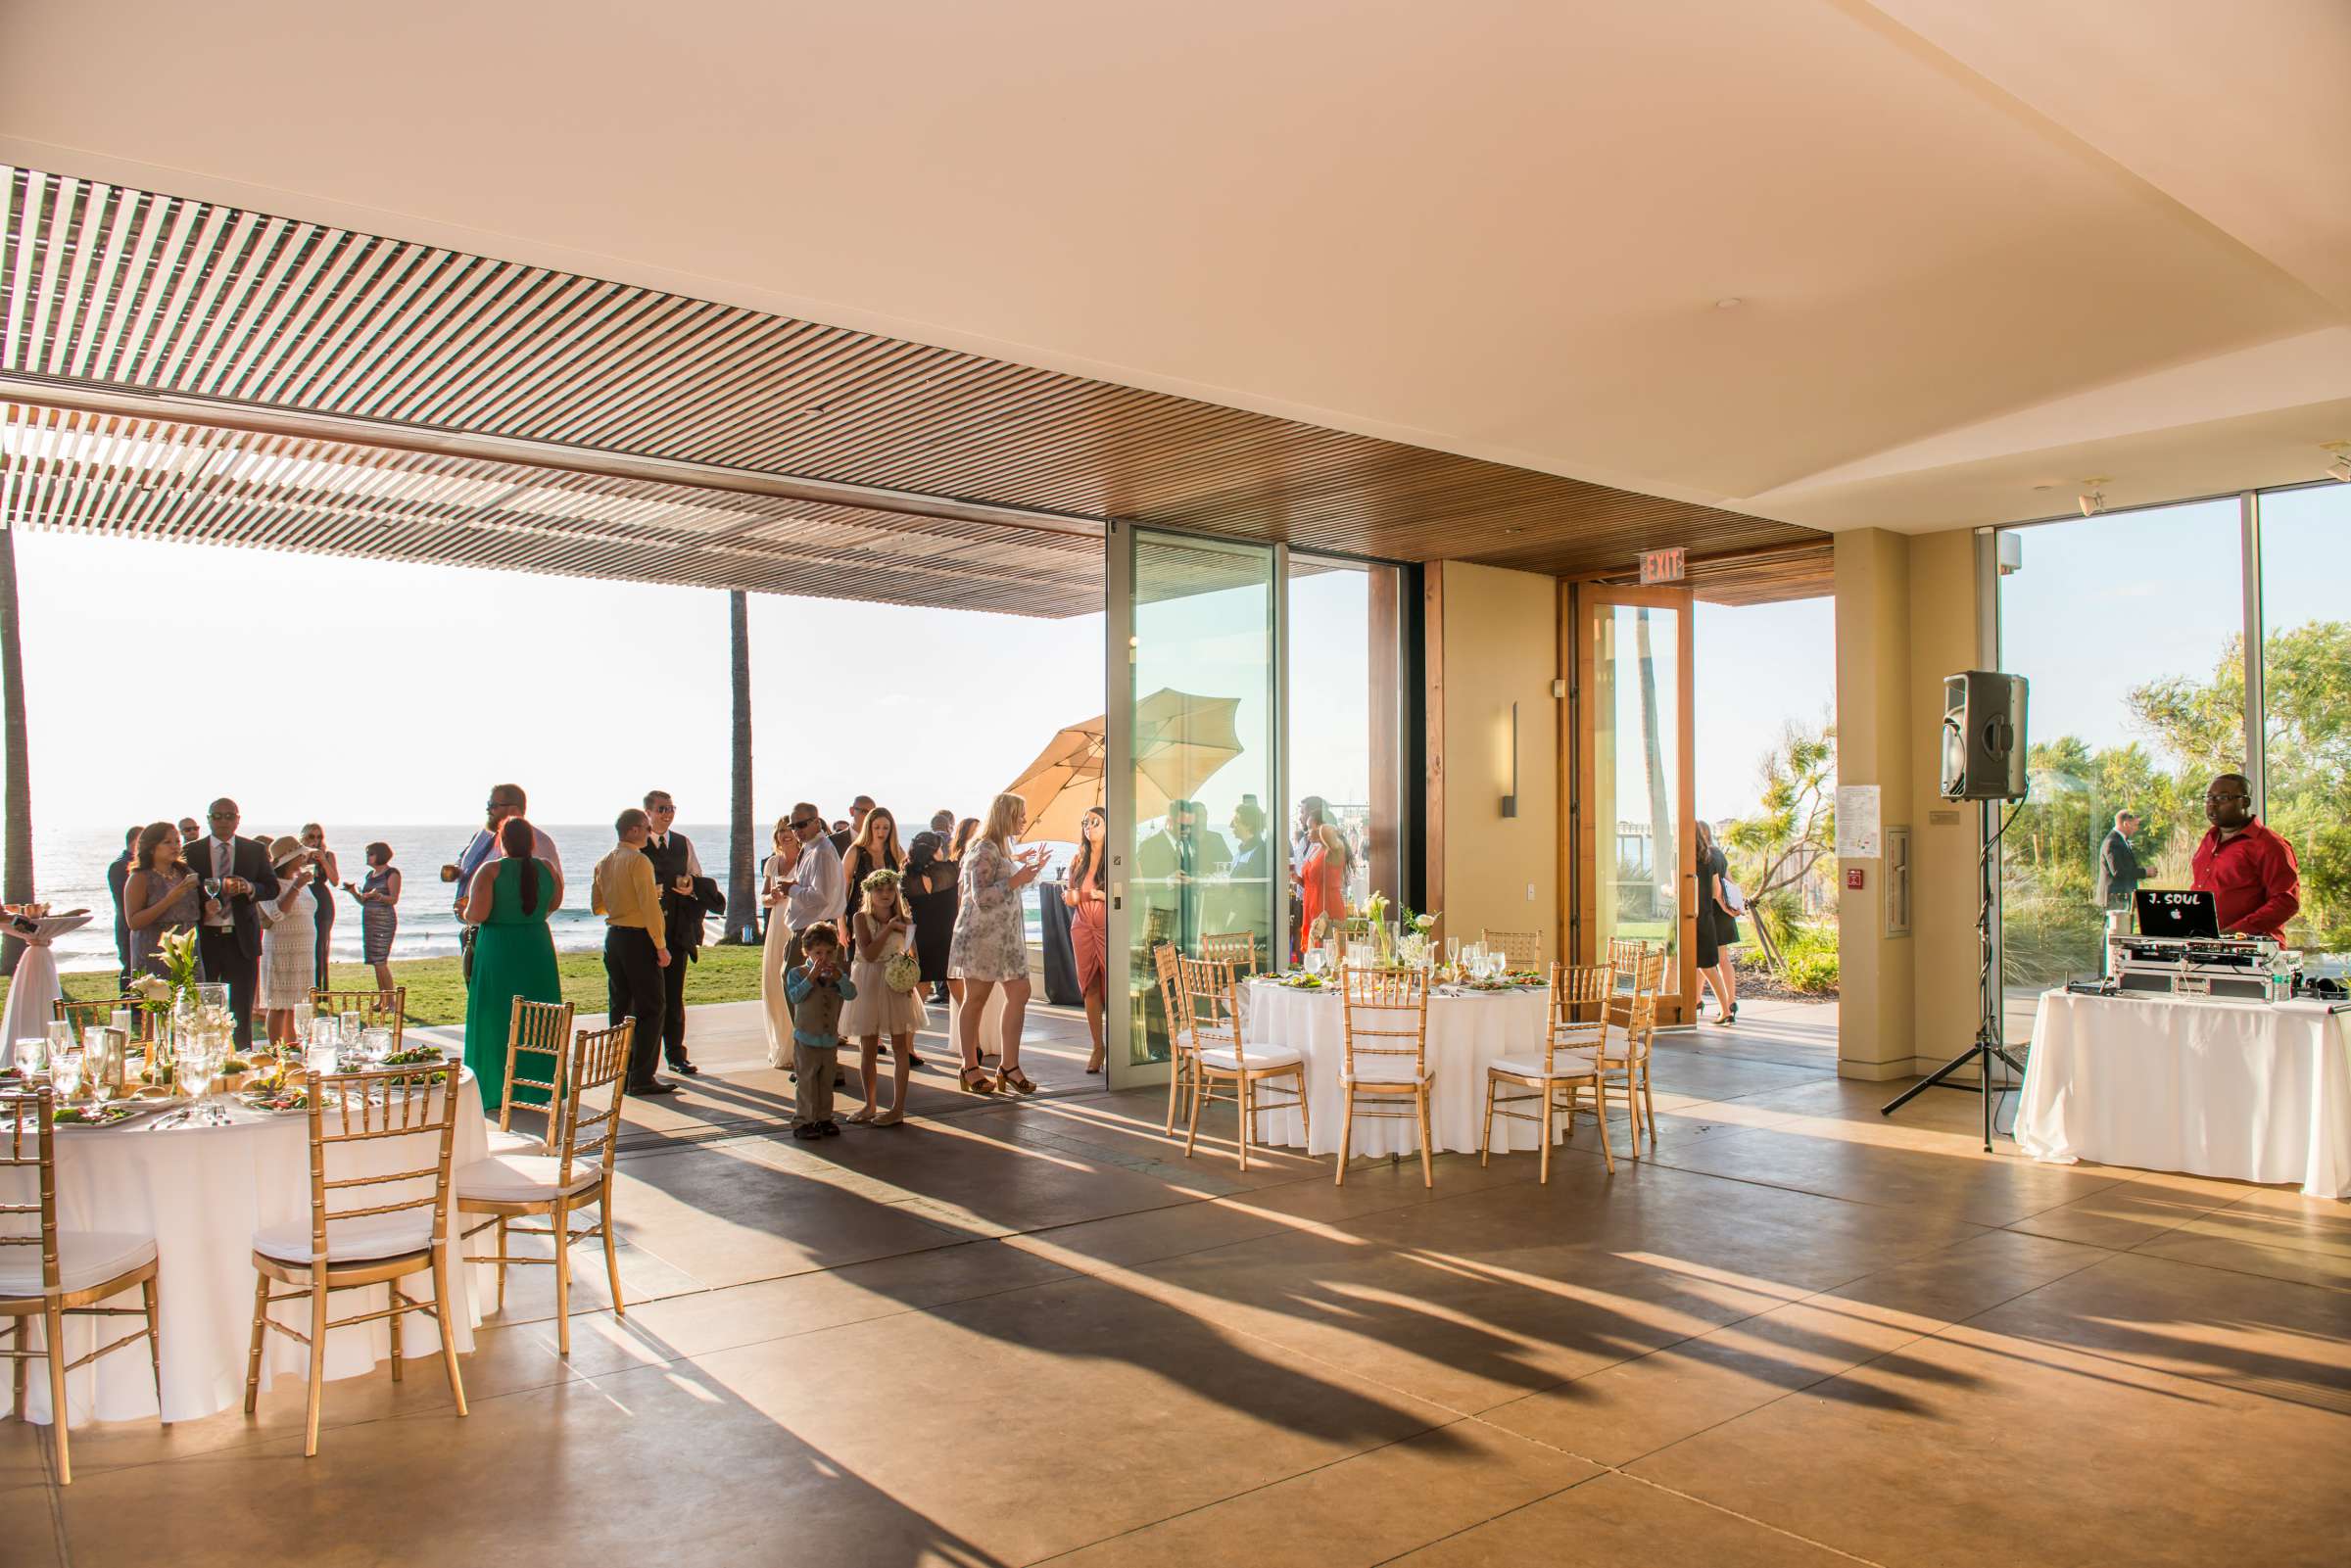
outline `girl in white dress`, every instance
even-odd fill
[[[868,1104],[846,1118],[853,1123],[891,1127],[903,1121],[914,1036],[928,1021],[919,992],[919,965],[910,954],[912,920],[901,896],[899,873],[882,868],[862,881],[863,901],[855,917],[856,954],[850,976],[856,993],[844,1007],[839,1023],[841,1036],[859,1041],[860,1077]],[[884,1112],[877,1089],[877,1068],[880,1040],[889,1035],[895,1093],[888,1109]],[[891,985],[893,962],[903,988]]]

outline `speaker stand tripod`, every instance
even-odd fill
[[[1992,1147],[1994,1093],[1991,1069],[1994,1059],[2006,1065],[2020,1082],[2025,1069],[2007,1050],[2003,1037],[1998,977],[1994,971],[1992,928],[1994,854],[2000,832],[1994,832],[1994,802],[1979,800],[1980,833],[1983,846],[1979,866],[1979,1015],[1975,1039],[1967,1049],[1881,1108],[1881,1116],[1890,1116],[1931,1086],[1965,1090],[1969,1085],[1945,1081],[1956,1071],[1973,1064],[1978,1071],[1977,1087],[1983,1098],[1983,1145],[1989,1155]],[[2015,1085],[2005,1082],[1997,1087],[2002,1091]]]

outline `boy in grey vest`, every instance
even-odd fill
[[[844,1002],[856,996],[855,986],[843,970],[839,935],[831,925],[814,926],[801,937],[802,961],[786,972],[786,993],[792,1006],[795,1080],[794,1138],[806,1141],[840,1134],[833,1117],[834,1089],[840,1039],[839,1023]]]

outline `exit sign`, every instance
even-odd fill
[[[1676,583],[1685,579],[1686,547],[1677,546],[1669,548],[1644,551],[1640,557],[1640,582],[1644,585]]]

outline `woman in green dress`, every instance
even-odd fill
[[[469,887],[463,918],[476,931],[466,1016],[464,1061],[476,1075],[486,1113],[495,1117],[504,1100],[508,1035],[513,1000],[560,1003],[561,987],[548,917],[562,900],[562,879],[552,863],[534,856],[537,832],[526,820],[515,816],[502,826],[499,838],[501,854],[480,866]],[[513,1099],[517,1105],[545,1105],[548,1097],[544,1090],[518,1086]]]

